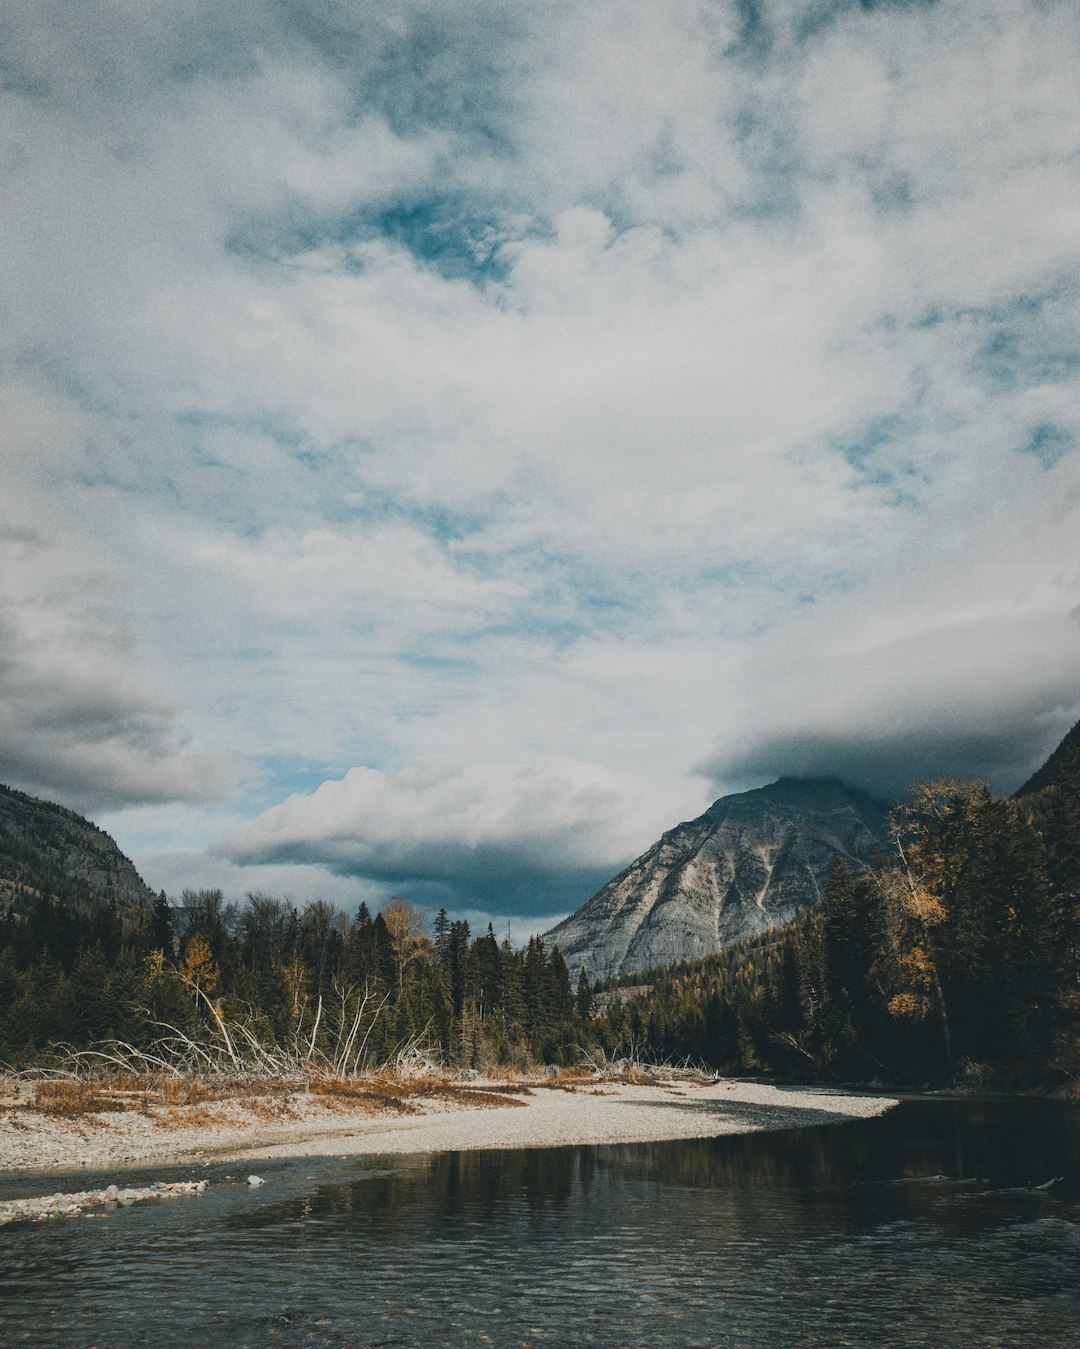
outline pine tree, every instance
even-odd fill
[[[576,991],[575,1004],[578,1015],[584,1022],[592,1018],[594,1007],[594,999],[592,987],[585,965],[580,968]]]
[[[175,939],[171,916],[171,910],[164,889],[155,898],[149,936],[150,948],[163,951],[167,959],[172,959],[175,952]]]
[[[433,924],[434,944],[435,953],[444,970],[449,974],[449,956],[451,923],[445,907],[439,909]]]

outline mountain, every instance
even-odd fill
[[[0,785],[0,914],[25,908],[39,895],[59,900],[88,913],[114,902],[125,915],[151,906],[155,897],[111,837],[84,818],[66,808]]]
[[[1068,732],[1046,761],[1013,795],[1017,798],[1034,794],[1051,785],[1066,762],[1080,747],[1080,722],[1077,722]]]
[[[643,971],[686,958],[697,958],[788,920],[820,899],[834,857],[841,854],[855,873],[864,870],[885,847],[886,806],[834,779],[780,779],[772,785],[720,798],[699,818],[679,824],[586,902],[584,906],[545,935],[545,940],[557,944],[573,972],[583,967],[594,978]]]

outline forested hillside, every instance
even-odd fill
[[[122,921],[136,925],[148,917],[154,896],[109,835],[73,811],[0,785],[0,916],[10,908],[27,913],[38,899],[48,898],[86,916],[113,907]]]
[[[996,801],[983,785],[940,782],[921,786],[892,819],[898,854],[854,880],[840,859],[833,865],[823,903],[786,927],[710,957],[653,973],[651,991],[610,1008],[603,1034],[609,1040],[633,1041],[648,1055],[694,1058],[736,1072],[775,1072],[792,1077],[905,1080],[1008,1077],[1080,1077],[1080,745],[1074,735],[1051,759],[1041,791]]]

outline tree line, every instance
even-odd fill
[[[300,1033],[320,1048],[341,1028],[328,1009],[367,1006],[361,1067],[382,1064],[408,1043],[448,1064],[474,1068],[576,1062],[592,1004],[587,979],[574,992],[560,951],[535,936],[519,951],[491,930],[474,939],[468,924],[440,910],[429,933],[424,915],[403,900],[392,900],[374,916],[363,903],[352,918],[320,900],[299,911],[290,901],[254,893],[241,905],[226,903],[220,890],[185,891],[178,910],[162,894],[142,913],[104,905],[88,912],[38,894],[21,913],[12,907],[0,922],[0,1060],[16,1067],[38,1061],[58,1044],[83,1048],[112,1038],[141,1049],[170,1029],[197,1040],[214,1034],[220,1024],[245,1023],[267,1044],[282,1044]]]

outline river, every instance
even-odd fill
[[[1070,1346],[1080,1345],[1080,1110],[1051,1102],[908,1101],[881,1118],[778,1132],[659,1144],[259,1163],[264,1187],[245,1184],[251,1166],[125,1173],[124,1183],[209,1175],[212,1185],[204,1196],[0,1230],[0,1344],[58,1346],[184,1345],[189,1349],[273,1345],[469,1345],[905,1346]],[[86,1189],[99,1178],[86,1175],[4,1183],[3,1194]],[[1050,1192],[1032,1188],[1058,1176],[1066,1178]]]

